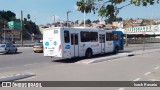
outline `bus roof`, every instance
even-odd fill
[[[111,30],[101,29],[89,27],[50,27],[52,28],[47,28],[44,30],[53,30],[56,29],[56,30],[60,29],[58,30],[63,29],[79,29],[84,30],[88,29],[90,32],[90,30],[94,30],[97,31],[95,30],[102,31],[106,30],[108,32],[116,32],[123,33],[123,31],[119,30]]]

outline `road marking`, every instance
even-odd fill
[[[14,74],[7,76],[0,77],[0,81],[10,81],[19,80],[27,78],[34,76],[36,75],[32,73],[16,73],[18,74]]]
[[[154,68],[155,70],[159,69],[159,67],[158,66]]]
[[[160,80],[153,79],[149,79],[152,81],[158,81]]]
[[[14,67],[3,67],[5,68],[0,68],[0,70],[12,68]]]
[[[142,78],[138,78],[134,80],[132,81],[138,81]]]
[[[144,74],[146,76],[150,74],[152,72],[148,72]]]
[[[42,62],[38,63],[35,63],[22,65],[22,67],[25,67],[34,65],[44,63]],[[7,69],[16,68],[14,67],[3,67],[5,68],[0,68],[0,70]]]
[[[120,88],[117,90],[124,90],[126,88]]]
[[[125,57],[131,54],[132,53],[118,53],[117,55],[113,55],[109,56],[101,57],[93,59],[86,59],[75,63],[89,64],[101,62],[110,60],[115,59],[116,59],[120,58]]]
[[[22,65],[25,67],[35,65],[40,63],[34,63],[32,64],[28,64]]]

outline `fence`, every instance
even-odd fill
[[[127,40],[129,44],[140,44],[145,42],[146,43],[160,43],[160,38],[148,38],[150,37],[145,38],[141,37],[143,38],[128,38],[128,40]]]

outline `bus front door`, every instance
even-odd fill
[[[78,57],[79,55],[79,48],[78,35],[77,33],[72,33],[71,36],[71,53],[72,57]]]
[[[105,34],[99,34],[99,38],[100,42],[99,40],[100,43],[101,53],[105,53]]]

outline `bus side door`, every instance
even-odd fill
[[[70,37],[70,32],[68,30],[64,30],[64,37],[63,50],[62,55],[63,53],[63,58],[71,58],[72,57],[71,54],[71,49],[70,40],[71,42]]]
[[[113,34],[109,32],[109,34],[107,31],[106,36],[106,48],[105,52],[109,53],[107,52],[113,52],[114,48],[113,41]]]
[[[78,37],[78,33],[71,33],[71,56],[74,57],[78,57],[79,55],[79,46]]]
[[[105,53],[105,34],[99,34],[99,38],[100,46],[101,53]]]

